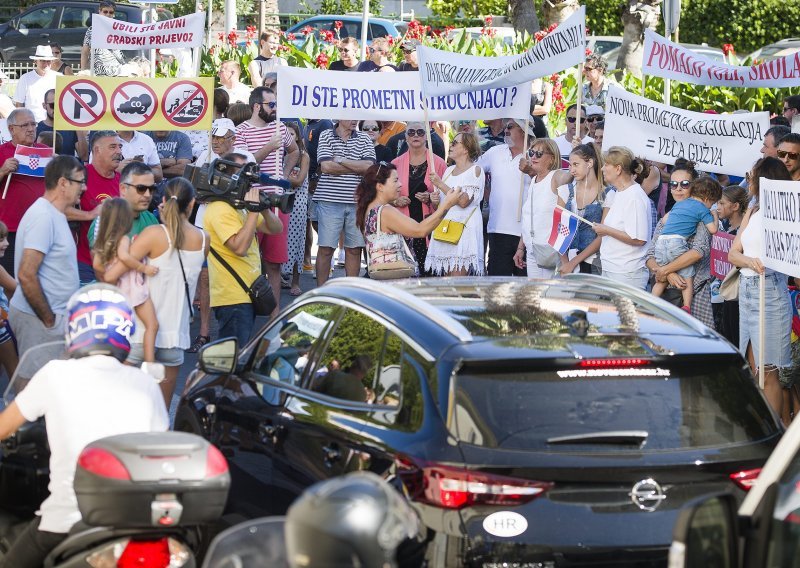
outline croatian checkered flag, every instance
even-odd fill
[[[14,158],[18,160],[18,169],[13,173],[17,174],[39,177],[44,177],[45,168],[53,158],[53,149],[48,147],[33,147],[17,145],[15,151]]]
[[[553,214],[553,222],[550,236],[547,243],[562,255],[566,254],[572,241],[577,234],[579,221],[578,218],[565,209],[555,208]]]

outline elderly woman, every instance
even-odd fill
[[[406,129],[406,141],[408,150],[391,162],[397,167],[399,179],[401,184],[400,195],[393,204],[397,210],[418,222],[429,216],[433,210],[431,203],[431,194],[435,189],[428,173],[428,153],[426,148],[425,127],[424,122],[408,122]],[[412,238],[411,247],[419,266],[424,266],[428,248],[427,237]],[[433,168],[438,177],[443,176],[447,166],[444,160],[434,154]]]
[[[792,314],[790,297],[785,276],[765,267],[761,258],[763,231],[763,219],[759,201],[760,193],[760,178],[774,180],[791,181],[791,176],[782,161],[772,157],[764,157],[756,162],[748,176],[750,193],[755,200],[755,205],[747,211],[729,251],[729,262],[740,268],[739,291],[739,350],[744,353],[754,374],[758,372],[757,366],[760,359],[760,288],[759,281],[761,273],[765,275],[764,300],[765,314],[763,363],[765,367],[764,395],[777,414],[782,412],[783,395],[779,378],[779,370],[791,366],[790,343]]]
[[[607,68],[607,61],[598,53],[593,53],[587,57],[584,66],[584,75],[587,81],[583,86],[582,97],[582,103],[587,106],[592,105],[596,105],[604,109],[609,85],[605,75]]]
[[[681,298],[679,292],[687,287],[687,281],[677,273],[684,268],[694,265],[695,275],[692,282],[694,292],[690,309],[693,316],[709,327],[714,328],[714,321],[711,300],[710,286],[713,280],[710,273],[711,235],[702,223],[698,225],[696,233],[687,240],[689,250],[671,262],[663,266],[659,266],[655,259],[655,243],[662,232],[664,223],[663,217],[656,226],[654,236],[647,250],[646,265],[658,282],[666,282],[674,292],[667,291],[663,299]],[[676,203],[689,198],[691,185],[699,177],[693,163],[679,158],[670,175],[669,188]]]

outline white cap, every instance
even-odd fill
[[[599,115],[604,116],[605,112],[603,108],[598,105],[589,105],[586,109],[586,115],[588,116]]]
[[[220,118],[213,121],[212,126],[211,132],[212,136],[225,136],[228,132],[235,133],[235,126],[232,120],[225,118]]]

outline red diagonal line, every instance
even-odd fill
[[[118,91],[124,98],[126,101],[130,99],[130,97],[126,94],[122,88],[121,87]]]
[[[167,117],[171,119],[177,114],[200,92],[202,91],[202,88],[197,88],[194,93],[193,93],[182,102],[174,112],[170,115]]]
[[[67,87],[67,91],[73,95],[78,103],[95,119],[99,119],[99,115],[95,114],[91,107],[76,93],[71,85]]]

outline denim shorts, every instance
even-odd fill
[[[791,302],[788,290],[786,276],[775,272],[769,272],[765,277],[765,345],[764,364],[782,368],[789,367],[791,363]],[[747,276],[741,275],[739,283],[739,350],[746,356],[747,345],[751,344],[756,366],[759,360],[759,276]]]
[[[316,202],[309,198],[308,205],[308,219],[313,222],[317,222]]]
[[[662,235],[656,242],[655,246],[654,255],[655,259],[659,266],[664,266],[670,263],[685,253],[689,251],[687,240],[683,237],[673,236],[666,238]],[[694,277],[696,271],[694,264],[675,272],[680,276],[686,278]]]
[[[161,363],[166,367],[171,367],[182,366],[184,359],[184,350],[179,348],[160,348],[156,347],[155,352],[155,358],[156,362]],[[132,343],[130,352],[125,362],[136,364],[138,366],[144,361],[144,355],[143,344],[139,343]]]
[[[318,227],[318,246],[334,248],[338,246],[340,234],[344,232],[344,248],[356,248],[365,246],[365,242],[362,234],[356,225],[356,204],[352,204],[323,201],[316,201],[316,208]]]

